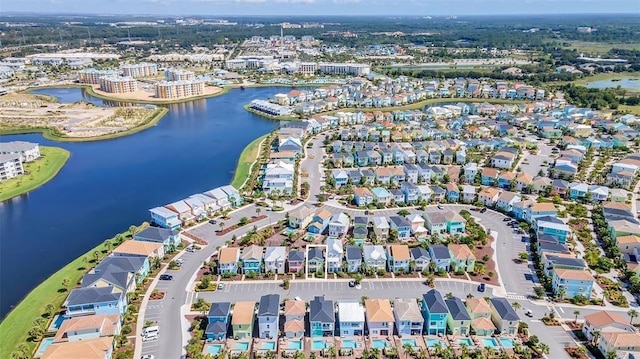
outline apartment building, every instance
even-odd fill
[[[126,64],[121,67],[123,71],[124,76],[135,78],[154,76],[158,73],[158,69],[156,64],[152,63],[140,63],[138,64]]]
[[[155,97],[165,99],[170,99],[188,97],[204,95],[205,86],[203,81],[195,80],[179,80],[177,81],[163,81],[155,84]]]
[[[126,93],[135,92],[138,90],[137,85],[137,81],[133,78],[129,77],[111,76],[105,77],[100,77],[100,90],[105,92],[118,94],[119,93]]]

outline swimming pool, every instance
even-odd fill
[[[212,344],[207,347],[207,354],[216,355],[222,351],[223,345],[221,344]]]
[[[53,320],[51,326],[54,329],[59,329],[64,321],[66,320],[66,317],[63,315],[56,315]]]
[[[474,346],[473,345],[473,341],[469,338],[458,338],[457,342],[459,346],[460,345],[464,345],[468,347]]]
[[[294,350],[301,350],[302,348],[302,341],[289,341],[287,344],[287,349]]]
[[[342,347],[345,348],[350,348],[354,349],[358,346],[357,345],[355,340],[345,339],[347,340],[342,340]]]
[[[312,350],[321,350],[326,348],[326,342],[322,340],[313,340],[312,343]]]
[[[402,339],[402,341],[401,341],[403,346],[408,345],[412,347],[417,347],[417,344],[415,339],[408,338],[410,339]]]
[[[249,349],[249,342],[236,342],[233,349],[236,350],[245,351]]]
[[[372,343],[373,348],[379,349],[383,349],[387,347],[388,345],[388,344],[385,340],[379,339],[374,339],[373,338]]]
[[[439,346],[445,346],[445,343],[442,341],[438,339],[432,338],[427,338],[426,341],[426,343],[429,348],[433,348]]]
[[[499,341],[503,348],[513,348],[514,346],[514,340],[510,338],[500,338]]]
[[[261,347],[262,350],[275,350],[276,348],[276,342],[272,341],[265,341],[267,342],[262,342]]]
[[[481,342],[483,346],[483,347],[498,348],[498,342],[493,338],[483,338]]]
[[[44,353],[48,346],[52,344],[54,340],[54,338],[44,338],[42,341],[42,342],[35,355],[37,357],[41,357]]]
[[[281,234],[286,235],[290,234],[291,233],[295,233],[296,231],[296,229],[290,228],[288,227],[284,229],[281,233]]]

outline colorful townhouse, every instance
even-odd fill
[[[262,269],[264,254],[264,248],[260,246],[255,245],[251,245],[251,246],[243,248],[240,256],[240,260],[242,264],[242,271],[244,274],[253,273],[261,273]]]
[[[224,247],[219,250],[218,260],[218,264],[217,268],[219,274],[223,275],[228,274],[234,275],[238,273],[238,265],[240,258],[240,252],[239,248],[235,247]]]
[[[447,328],[448,308],[442,296],[439,291],[432,289],[423,295],[421,305],[421,310],[425,325],[424,332],[425,335],[437,335],[441,334],[445,336]]]
[[[456,297],[451,297],[453,298],[446,299],[445,302],[449,313],[447,317],[447,326],[449,334],[467,336],[470,332],[471,318],[464,304],[460,298]]]
[[[309,311],[310,335],[312,337],[330,337],[334,336],[335,328],[335,314],[333,301],[324,299],[324,296],[317,296],[310,302]]]
[[[367,321],[368,334],[373,337],[390,336],[394,334],[394,316],[389,299],[365,299],[366,323]]]
[[[283,246],[274,246],[270,247],[266,247],[264,258],[264,268],[266,273],[270,272],[280,274],[284,274],[287,256],[286,250],[287,248]]]
[[[245,338],[251,338],[253,334],[254,315],[256,302],[250,301],[241,301],[235,303],[231,319],[232,331],[234,338],[244,339]]]
[[[450,253],[451,263],[451,268],[453,271],[460,272],[462,271],[467,272],[472,272],[474,271],[476,259],[474,255],[467,244],[449,244],[448,247]]]
[[[285,337],[290,339],[303,337],[305,332],[306,302],[299,300],[286,300],[284,308],[284,333]]]
[[[582,330],[583,333],[588,340],[593,340],[595,332],[601,335],[607,333],[625,333],[623,332],[631,333],[636,331],[635,327],[629,324],[629,321],[619,314],[615,312],[607,311],[603,310],[589,314],[584,316],[584,324]]]
[[[465,303],[465,305],[471,318],[471,329],[479,336],[490,336],[495,332],[496,328],[491,319],[492,311],[488,302],[483,298],[468,298]]]
[[[499,332],[504,335],[515,335],[518,333],[518,329],[520,318],[506,298],[499,297],[489,298],[489,302],[492,312],[491,317],[494,325]]]
[[[127,297],[126,292],[114,290],[114,288],[108,287],[94,287],[78,288],[71,290],[63,305],[66,308],[65,317],[70,318],[78,316],[91,315],[98,315],[102,314],[109,315],[124,315],[127,307]]]
[[[387,245],[387,267],[390,272],[399,273],[397,272],[405,273],[409,273],[410,269],[410,259],[409,247],[406,245],[402,245],[397,244],[393,245]]]
[[[205,330],[205,335],[207,339],[214,340],[225,340],[227,335],[230,318],[231,303],[227,302],[212,302],[210,309],[207,315],[208,324]]]
[[[451,256],[448,247],[443,245],[431,245],[429,248],[429,253],[431,260],[435,265],[435,270],[438,271],[442,270],[448,272],[451,267]]]
[[[365,310],[362,304],[357,301],[340,301],[338,304],[338,330],[340,338],[341,337],[363,336],[365,332]]]
[[[564,244],[565,245],[571,234],[571,230],[569,226],[564,223],[561,219],[554,217],[548,216],[538,217],[535,223],[535,230],[538,237],[546,235],[556,238],[559,243]]]
[[[590,299],[595,279],[588,271],[571,269],[554,269],[552,279],[553,292],[557,295],[561,294],[559,288],[563,288],[564,293],[562,298],[573,298],[578,295],[583,295],[586,299]]]
[[[276,294],[270,294],[266,295],[263,295],[260,300],[257,316],[258,320],[258,336],[262,339],[268,338],[269,339],[274,339],[279,337],[279,318],[280,296]]]
[[[414,299],[395,299],[393,302],[393,310],[397,334],[401,337],[403,336],[422,335],[422,331],[424,326],[424,319],[421,313],[420,308]]]

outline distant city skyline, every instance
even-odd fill
[[[355,15],[383,16],[412,15],[416,16],[469,15],[565,14],[640,14],[640,1],[636,0],[449,0],[88,0],[2,0],[2,13],[13,12],[54,14],[175,15],[205,15],[210,16],[255,15],[280,16]]]

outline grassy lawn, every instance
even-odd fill
[[[628,78],[633,79],[639,79],[640,77],[639,73],[629,72],[622,72],[618,73],[600,73],[590,76],[586,76],[579,79],[573,81],[574,84],[579,85],[585,86],[589,83],[597,81],[611,80],[618,79],[624,79]]]
[[[632,105],[619,105],[618,110],[633,114],[637,116],[640,116],[640,105],[630,106]]]
[[[49,320],[44,313],[48,303],[53,304],[55,308],[60,308],[69,293],[64,289],[62,283],[64,279],[68,279],[71,287],[75,287],[87,270],[95,265],[95,252],[99,252],[100,260],[108,252],[104,242],[67,265],[52,275],[29,293],[7,316],[0,324],[0,332],[2,336],[0,343],[0,358],[10,358],[11,354],[20,343],[26,343],[32,353],[38,344],[27,341],[28,332],[33,326],[34,320],[43,317]],[[113,245],[115,237],[110,240]],[[129,232],[122,233],[128,236]],[[84,261],[85,256],[88,262]]]
[[[640,44],[636,43],[613,43],[597,42],[575,41],[569,41],[570,45],[564,48],[575,49],[579,52],[583,52],[590,55],[604,55],[613,48],[631,50],[640,50]]]
[[[246,146],[240,155],[231,185],[237,189],[241,188],[244,183],[249,176],[250,171],[253,164],[256,160],[259,155],[260,142],[268,136],[267,134],[256,139]]]
[[[24,164],[24,170],[29,173],[0,183],[0,202],[33,190],[41,186],[55,177],[56,175],[64,165],[70,156],[70,152],[64,149],[55,147],[40,146],[40,153],[44,157],[33,162]]]

